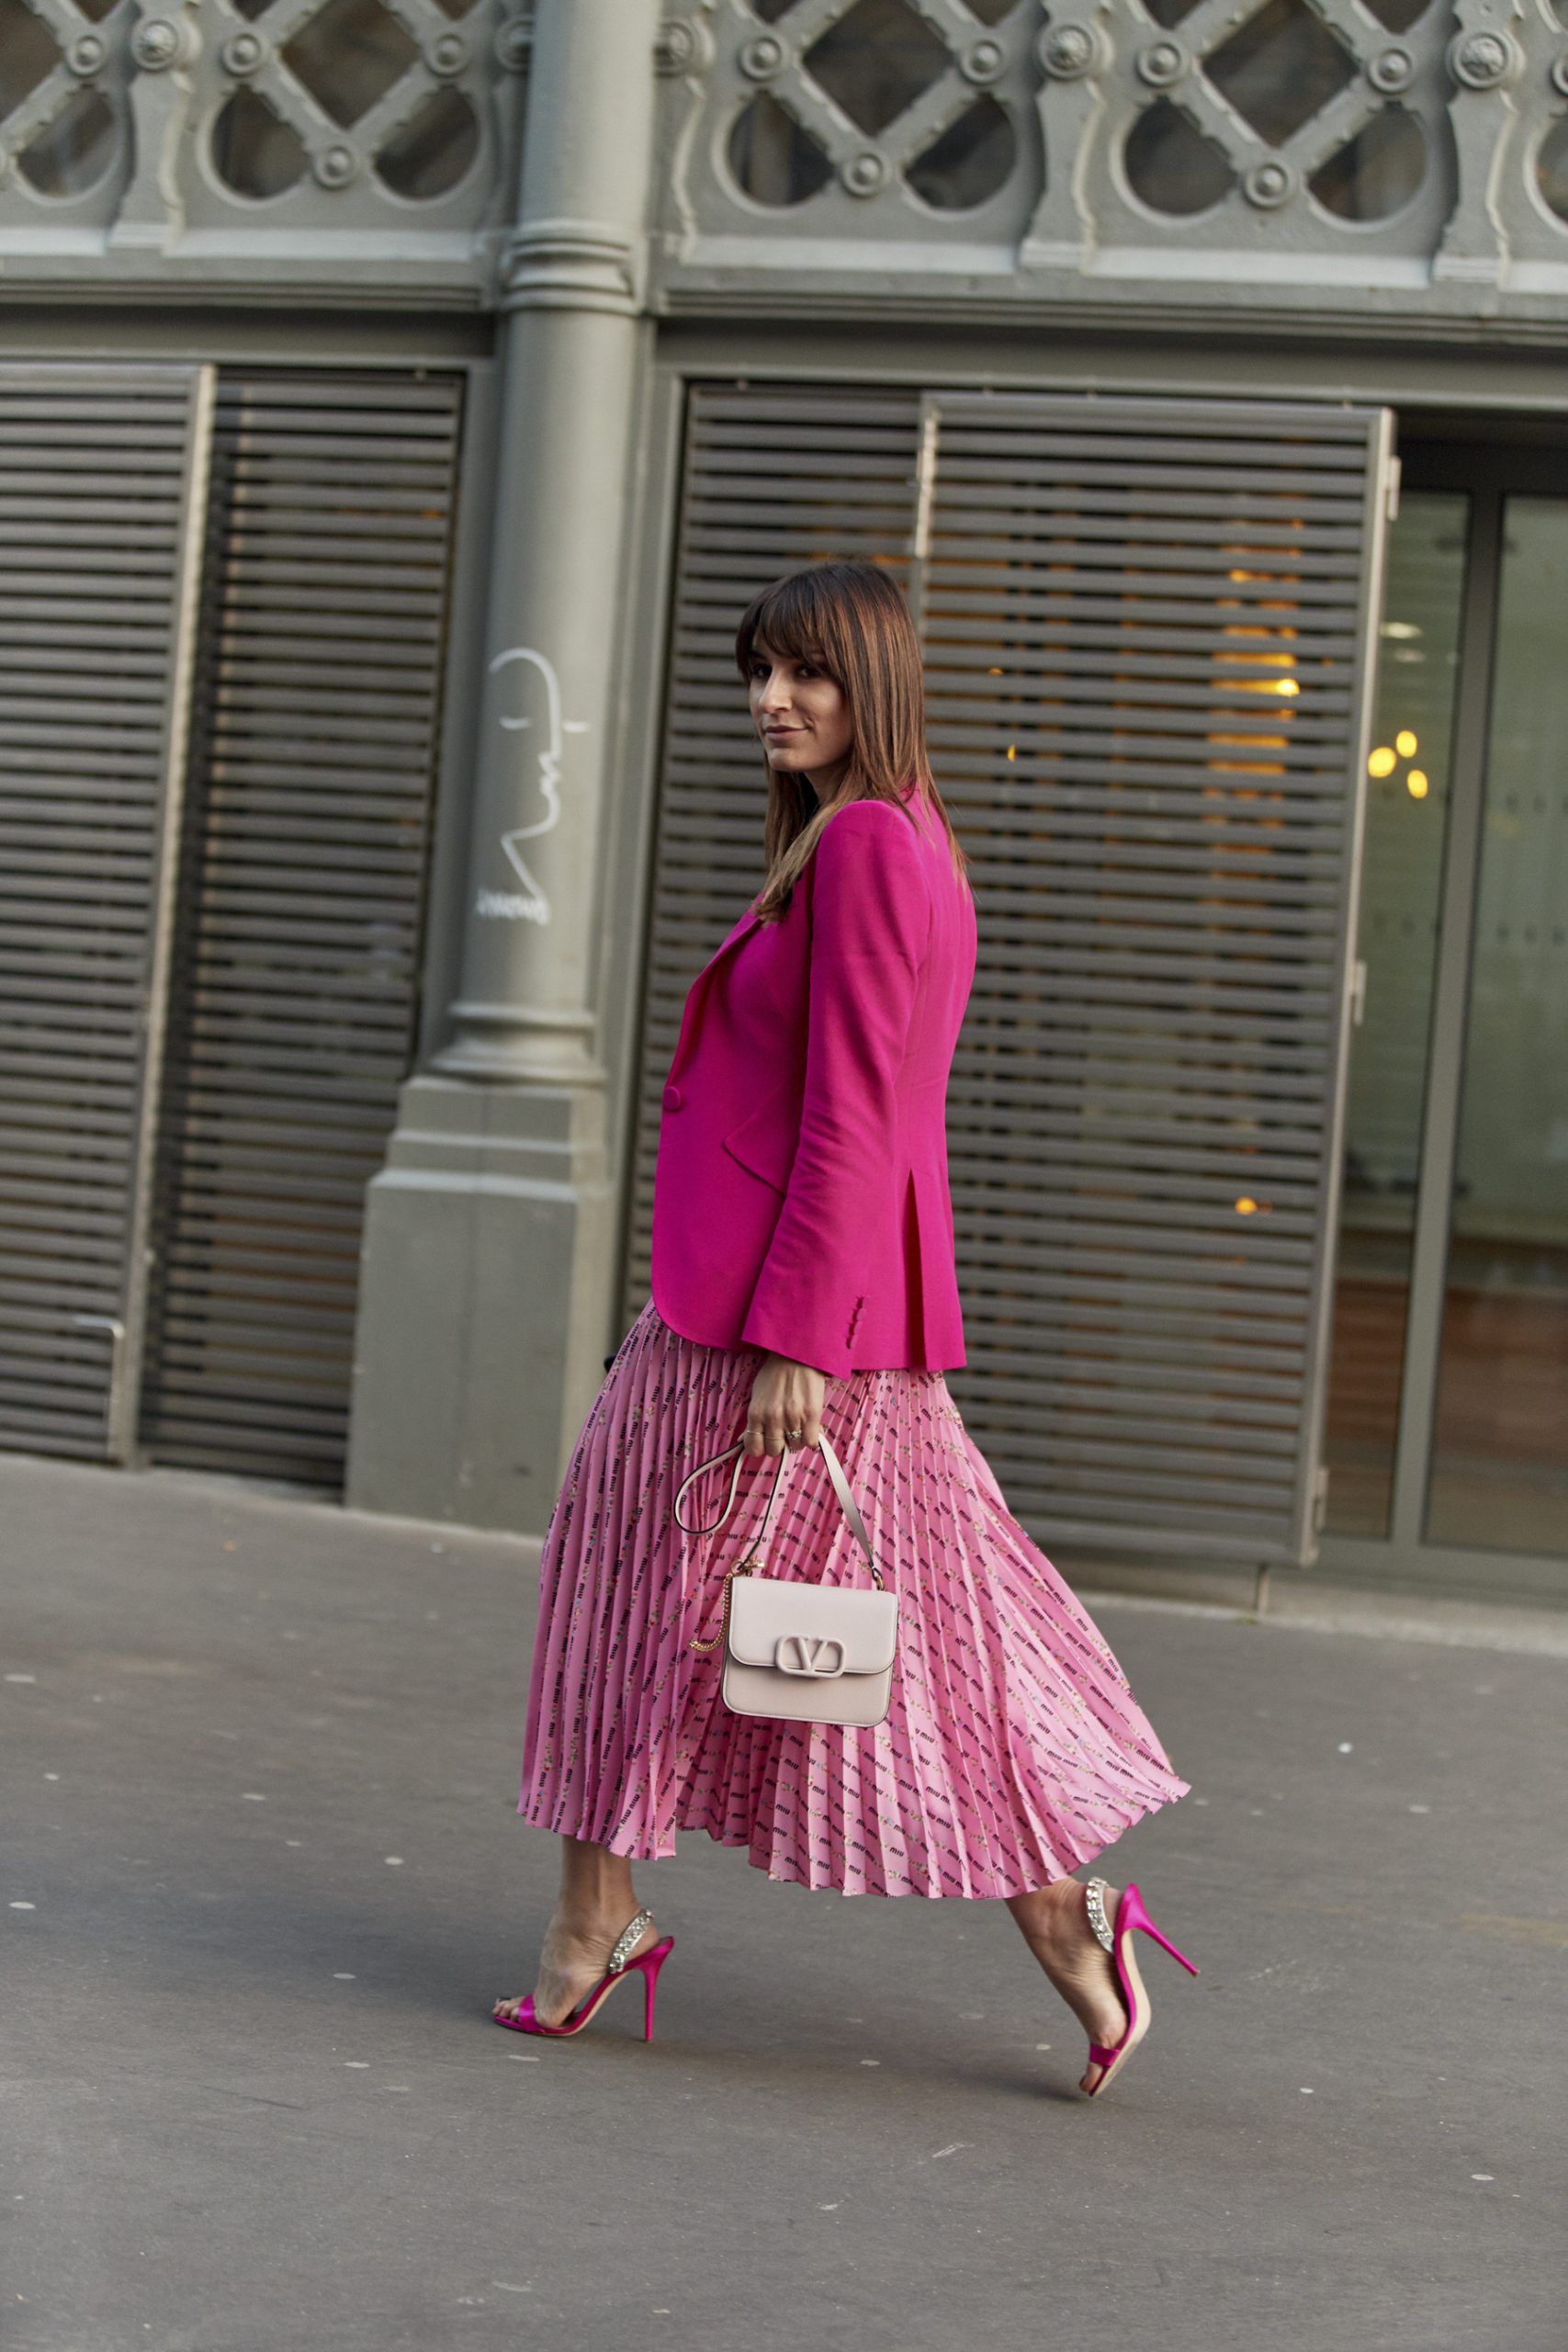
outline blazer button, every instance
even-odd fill
[[[662,1105],[665,1110],[677,1111],[682,1106],[683,1096],[678,1086],[671,1084],[665,1086],[662,1096]]]

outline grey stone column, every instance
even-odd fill
[[[370,1187],[362,1268],[348,1484],[354,1506],[538,1532],[546,1524],[570,1448],[602,1374],[616,1271],[595,1023],[597,846],[622,608],[654,96],[656,0],[540,0],[535,28],[518,224],[503,265],[502,419],[479,769],[474,781],[461,986],[447,1045],[405,1089],[387,1165]]]

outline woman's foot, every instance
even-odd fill
[[[1088,1920],[1084,1884],[1069,1878],[1029,1894],[1010,1899],[1009,1906],[1042,1967],[1086,2030],[1090,2042],[1112,2050],[1127,2030],[1129,2018],[1111,1956],[1100,1944]],[[1090,2061],[1079,2086],[1092,2093],[1104,2070]],[[1115,1919],[1118,1891],[1106,1885],[1103,1896],[1107,1919]]]
[[[534,2015],[542,2025],[556,2026],[563,2023],[604,1974],[612,1950],[637,1911],[635,1900],[631,1911],[610,1920],[600,1918],[567,1918],[558,1906],[546,1930],[534,1996]],[[626,1956],[627,1962],[644,1953],[660,1938],[652,1919]],[[493,2016],[511,2018],[516,2016],[521,1996],[508,1996],[493,2004]]]

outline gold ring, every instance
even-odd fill
[[[802,1439],[804,1435],[803,1426],[786,1430],[784,1433],[786,1440],[795,1441]]]

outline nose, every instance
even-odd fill
[[[773,673],[760,688],[757,696],[757,708],[762,716],[781,714],[788,706],[788,696],[784,683],[777,673]]]

